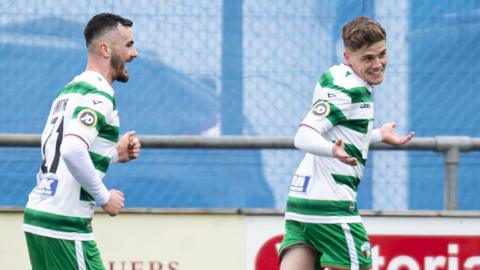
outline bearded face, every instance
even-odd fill
[[[133,37],[133,33],[131,27],[119,25],[116,30],[111,32],[110,36],[107,38],[109,46],[111,50],[110,61],[110,66],[112,77],[112,82],[115,81],[126,82],[129,80],[129,76],[127,66],[127,62],[131,62],[135,58],[137,57],[138,53],[134,45]]]
[[[113,81],[127,82],[129,78],[128,71],[126,67],[126,63],[127,61],[122,59],[122,57],[117,53],[115,51],[112,55],[110,64],[113,71]]]

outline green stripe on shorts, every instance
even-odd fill
[[[305,215],[330,216],[356,216],[359,214],[355,202],[351,201],[340,201],[320,200],[316,200],[306,199],[294,197],[288,197],[287,203],[286,212],[292,212]]]
[[[361,269],[369,268],[372,264],[370,246],[367,234],[362,223],[326,224],[321,224],[305,223],[292,220],[286,220],[285,225],[285,235],[280,250],[280,256],[284,256],[288,249],[294,247],[299,244],[305,246],[305,244],[312,247],[320,254],[319,259],[319,265],[322,267],[331,267],[348,269],[357,266]]]
[[[105,270],[100,254],[95,241],[78,241],[57,239],[38,235],[26,232],[25,234],[32,270],[74,270],[78,269],[97,270]]]

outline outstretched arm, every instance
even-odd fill
[[[382,142],[392,145],[400,145],[406,143],[411,140],[414,136],[414,132],[410,132],[406,135],[404,136],[400,135],[395,132],[396,123],[394,122],[390,122],[385,124],[380,128],[381,138],[382,136]]]

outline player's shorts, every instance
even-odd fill
[[[294,248],[300,246],[311,248],[317,251],[319,255],[319,264],[316,268],[323,267],[331,267],[347,269],[361,269],[370,268],[372,263],[371,256],[371,249],[367,234],[362,223],[323,224],[306,223],[290,220],[286,220],[285,227],[285,235],[280,248],[280,259],[290,248]]]
[[[100,254],[95,241],[80,241],[56,239],[25,232],[26,238],[32,270],[78,270],[82,269],[89,270],[105,270]]]

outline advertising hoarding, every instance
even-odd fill
[[[187,270],[193,269],[225,270],[278,270],[278,248],[283,236],[283,217],[279,214],[267,215],[184,213],[145,213],[125,213],[113,218],[101,213],[97,213],[93,223],[96,238],[107,270]],[[387,216],[375,214],[363,217],[372,243],[373,270],[480,270],[480,216],[423,216],[419,215]],[[21,226],[23,214],[19,212],[0,212],[0,240],[0,269],[29,269],[28,254]]]
[[[372,248],[371,252],[373,264],[371,270],[463,270],[480,270],[480,218],[476,217],[444,216],[383,216],[373,215],[364,217],[365,225],[370,238]],[[279,216],[264,217],[260,216],[246,216],[247,244],[247,270],[278,270],[278,249],[283,238],[283,217]]]

